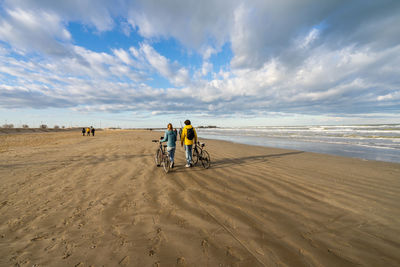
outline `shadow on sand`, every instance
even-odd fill
[[[259,155],[246,157],[238,158],[227,158],[214,161],[211,158],[211,167],[214,168],[223,168],[232,166],[237,165],[246,165],[267,162],[269,158],[278,158],[286,156],[295,155],[300,154],[305,152],[303,151],[297,151],[295,152],[290,152],[277,154]]]
[[[267,162],[269,158],[278,158],[286,156],[295,155],[300,154],[305,152],[303,151],[296,151],[294,152],[290,152],[278,154],[259,155],[239,158],[225,158],[214,161],[213,162],[212,155],[211,156],[211,165],[209,169],[226,168],[233,166],[244,165],[256,164],[258,163]],[[198,162],[196,166],[194,168],[190,168],[191,171],[203,171],[207,170],[202,167],[201,162]],[[177,166],[177,168],[174,168],[174,171],[179,172],[183,172],[187,170],[185,167]]]

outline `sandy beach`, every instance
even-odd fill
[[[135,130],[97,131],[94,137],[84,137],[78,132],[55,132],[0,135],[0,266],[282,266],[400,266],[400,164],[372,161],[298,151],[244,145],[212,140],[203,140],[213,162],[210,169],[184,167],[184,151],[179,145],[176,152],[176,167],[168,175],[154,165],[153,154],[158,146],[150,141],[161,136],[160,132]]]

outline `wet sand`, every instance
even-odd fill
[[[210,170],[199,167],[185,168],[184,151],[179,145],[176,152],[176,168],[168,174],[154,164],[153,155],[157,147],[151,140],[163,135],[153,131],[97,131],[95,137],[82,137],[79,132],[0,134],[0,266],[314,266],[400,266],[400,164],[371,161],[305,152],[244,145],[212,140],[204,140],[213,162]]]

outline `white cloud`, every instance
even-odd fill
[[[210,46],[205,47],[207,48],[202,49],[203,60],[208,60],[212,55],[217,53],[218,51],[214,48]]]
[[[160,37],[172,37],[177,39],[184,44],[197,50],[201,48],[208,40],[211,37],[217,46],[221,45],[228,40],[229,33],[226,31],[231,20],[230,15],[232,10],[239,1],[235,0],[222,0],[220,1],[206,0],[200,2],[195,0],[181,1],[138,0],[129,3],[129,11],[128,20],[134,27],[138,27],[140,33],[147,38]]]
[[[165,57],[161,55],[152,47],[148,44],[141,44],[140,51],[149,64],[161,75],[167,79],[173,84],[177,86],[182,86],[186,84],[189,80],[189,73],[187,69],[183,67],[175,66]],[[131,50],[135,53],[136,50]]]
[[[320,33],[319,29],[313,28],[308,34],[299,41],[299,47],[303,49],[307,48],[313,41],[317,39]]]
[[[19,50],[31,52],[39,51],[53,55],[63,55],[68,54],[68,47],[63,46],[63,42],[69,43],[71,36],[67,29],[63,26],[61,18],[57,14],[44,11],[38,11],[36,12],[23,10],[18,8],[19,9],[7,9],[6,11],[7,17],[0,19],[0,39],[8,43],[12,46]]]
[[[156,51],[155,52],[154,48],[147,44],[142,44],[140,48],[140,50],[150,65],[155,69],[163,76],[167,78],[169,78],[173,76],[168,59],[165,57],[161,55]]]
[[[67,21],[78,21],[88,25],[93,26],[99,31],[105,31],[113,29],[115,25],[113,17],[124,13],[125,0],[116,0],[112,1],[106,0],[88,0],[82,1],[78,0],[60,1],[36,0],[38,1],[24,0],[4,0],[4,6],[13,9],[19,8],[23,10],[29,10],[33,12],[50,12],[55,13],[62,17]]]
[[[395,95],[399,96],[400,94],[400,92],[395,92],[393,93],[381,96],[378,96],[377,99],[378,101],[391,100],[394,98],[394,94]]]
[[[211,72],[213,67],[213,64],[209,62],[203,62],[202,68],[201,70],[201,74],[204,76]]]
[[[209,114],[224,115],[235,112],[259,114],[266,111],[308,113],[361,113],[376,112],[380,109],[399,110],[400,27],[392,27],[400,22],[400,1],[377,1],[366,4],[359,0],[353,2],[332,0],[324,1],[309,0],[303,1],[292,0],[214,1],[163,1],[149,0],[127,1],[88,0],[52,1],[4,0],[2,6],[4,15],[0,20],[0,84],[0,106],[78,106],[90,110],[98,108],[111,111],[144,109],[158,113],[168,109],[178,113],[187,107],[181,105],[182,98],[200,111],[208,110]],[[74,38],[68,30],[68,22],[82,23],[97,32],[113,30],[118,23],[128,37],[135,30],[146,40],[131,44],[131,48],[112,47],[110,52],[96,52],[84,47],[72,44]],[[156,50],[155,45],[171,38],[183,47],[185,55],[196,53],[201,59],[197,66],[186,65]],[[153,88],[145,84],[156,73],[164,77],[176,88]],[[230,62],[213,62],[214,56],[223,51],[223,47],[231,47],[232,58]],[[221,65],[226,66],[216,72],[212,71]],[[33,94],[36,101],[28,100]],[[163,100],[168,100],[168,105],[163,105]]]
[[[173,84],[175,84],[177,86],[182,86],[186,85],[189,81],[189,73],[187,69],[182,67],[182,68],[179,69],[173,77]]]
[[[139,58],[140,55],[138,50],[134,47],[130,47],[129,50],[131,53],[135,58]]]
[[[121,24],[121,29],[124,34],[129,37],[131,33],[133,30],[133,29],[130,23],[123,21],[119,24]]]
[[[125,50],[121,49],[113,49],[113,53],[124,63],[128,65],[131,65],[133,63],[132,60],[129,55]]]

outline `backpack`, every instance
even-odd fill
[[[189,140],[193,140],[194,136],[195,136],[193,127],[191,128],[187,128],[187,139]]]

